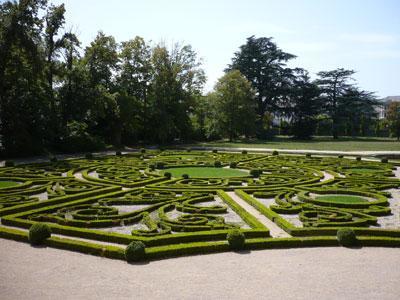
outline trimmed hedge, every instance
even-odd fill
[[[51,237],[51,230],[49,226],[47,224],[43,223],[34,223],[29,230],[29,240],[32,245],[38,245],[43,244],[46,239],[50,237]]]

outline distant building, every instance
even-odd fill
[[[386,118],[387,111],[390,104],[390,103],[395,102],[400,102],[400,96],[388,96],[380,100],[381,104],[376,107],[376,111],[378,115],[378,119],[382,119]]]

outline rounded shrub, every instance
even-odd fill
[[[13,167],[15,165],[14,161],[10,160],[6,160],[5,163],[5,167]]]
[[[214,167],[218,167],[218,168],[222,167],[222,165],[221,161],[215,161],[214,163]]]
[[[145,153],[146,151],[146,149],[142,148],[140,150],[141,153]]]
[[[53,156],[50,156],[49,160],[51,161],[49,162],[56,163],[58,161],[57,157],[52,155]]]
[[[30,227],[29,232],[29,240],[32,246],[33,245],[39,245],[43,243],[47,238],[51,237],[51,230],[49,226],[47,224],[43,223],[35,223]]]
[[[193,150],[191,148],[187,148],[186,151],[187,152],[191,152]]]
[[[212,151],[213,153],[217,153],[219,151],[217,149],[213,149]]]
[[[247,150],[242,150],[242,154],[244,154],[244,155],[248,153]]]
[[[361,161],[362,160],[361,156],[357,156],[356,159],[356,161]]]
[[[143,260],[145,257],[145,246],[143,242],[139,241],[133,241],[126,247],[125,252],[125,257],[128,263],[129,262],[134,262]]]
[[[120,151],[116,151],[116,156],[122,156],[122,152]]]
[[[262,170],[258,169],[251,169],[250,171],[250,175],[256,178],[260,176],[262,174]]]
[[[240,250],[244,248],[245,242],[245,235],[238,229],[234,229],[230,231],[229,231],[227,235],[227,238],[230,248],[234,250]]]
[[[381,163],[388,163],[388,158],[385,157],[381,159]]]
[[[275,156],[279,155],[279,152],[276,150],[275,149],[272,153],[273,156]]]
[[[338,159],[339,157],[340,159],[344,157],[343,155],[338,155]]]
[[[306,155],[304,155],[308,158],[311,158],[311,153],[306,153]]]
[[[165,163],[163,162],[157,162],[156,161],[155,168],[160,169],[164,169],[165,165]]]
[[[165,176],[168,180],[169,179],[172,177],[172,174],[169,172],[165,172],[164,174],[164,178]]]
[[[342,228],[337,231],[337,239],[340,245],[344,246],[345,247],[349,247],[357,245],[358,240],[357,240],[355,232],[352,229],[348,228]]]
[[[236,168],[237,166],[237,162],[231,162],[229,166],[231,167],[229,168]]]
[[[86,153],[85,156],[86,159],[93,159],[93,154],[91,153]]]
[[[184,179],[188,179],[189,177],[189,175],[187,174],[182,174],[182,178]]]

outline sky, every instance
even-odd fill
[[[232,0],[73,0],[51,0],[53,4],[65,3],[66,11],[66,27],[77,33],[84,47],[90,44],[99,30],[116,38],[117,42],[129,40],[138,35],[155,44],[161,42],[170,45],[177,42],[191,45],[203,61],[203,66],[208,79],[204,91],[211,90],[239,47],[245,43],[247,37],[254,35],[258,37],[272,37],[280,49],[298,56],[288,66],[306,68],[314,79],[317,72],[339,68],[352,69],[357,72],[354,76],[360,88],[375,92],[378,97],[400,95],[400,0]]]

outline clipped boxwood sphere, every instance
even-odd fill
[[[344,157],[343,155],[339,155],[338,158],[340,158],[340,159]]]
[[[272,153],[273,156],[275,156],[279,155],[278,151],[274,150]]]
[[[129,262],[133,262],[143,260],[145,257],[145,246],[143,242],[139,241],[133,241],[126,247],[125,252],[125,257],[128,263]]]
[[[120,151],[116,151],[116,156],[122,156],[122,152]]]
[[[217,153],[219,151],[217,149],[213,149],[212,151],[213,153]]]
[[[165,176],[168,180],[169,179],[172,177],[172,174],[169,172],[165,172],[164,174],[164,178]]]
[[[356,159],[356,161],[361,161],[362,160],[361,156],[357,156]]]
[[[214,167],[222,167],[222,165],[221,161],[215,161],[214,163]]]
[[[146,151],[146,149],[142,148],[140,150],[141,153],[145,153]]]
[[[38,245],[42,244],[45,240],[51,236],[51,230],[49,226],[47,224],[43,223],[35,223],[30,227],[29,232],[29,240],[32,245]]]
[[[260,176],[262,173],[263,172],[259,169],[251,169],[250,171],[250,175],[256,178]]]
[[[306,155],[304,155],[308,158],[311,158],[311,153],[306,153]]]
[[[348,228],[342,228],[337,231],[337,239],[340,245],[347,247],[355,246],[357,244],[358,240],[357,240],[355,232],[352,229]]]
[[[92,159],[93,158],[93,154],[91,153],[86,153],[85,156],[86,159]]]
[[[244,155],[248,153],[247,150],[242,150],[242,154],[244,154]]]
[[[230,168],[236,168],[237,167],[237,163],[235,162],[231,162],[230,164]]]
[[[388,163],[388,158],[385,157],[381,159],[381,163]]]
[[[189,175],[187,174],[182,174],[182,178],[184,179],[188,179],[189,177]]]
[[[227,238],[230,248],[234,250],[239,250],[244,248],[245,242],[245,237],[243,233],[238,229],[234,229],[227,233]]]

